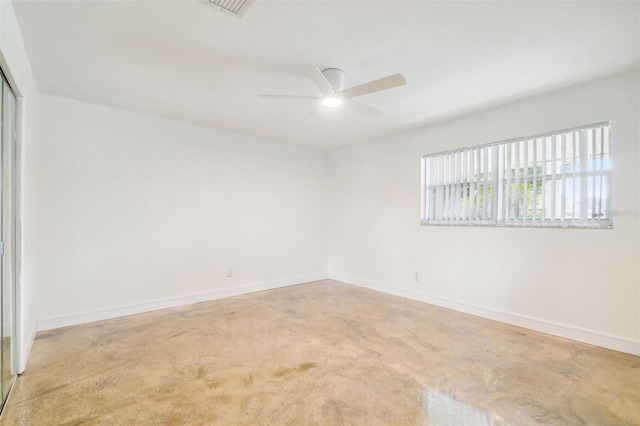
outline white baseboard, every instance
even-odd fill
[[[82,312],[39,320],[36,327],[38,331],[47,330],[97,321],[169,308],[234,296],[295,285],[321,280],[329,278],[326,273],[320,273],[304,276],[281,280],[244,285],[215,290],[214,291],[162,299],[101,310]]]
[[[398,288],[383,284],[344,275],[332,274],[330,279],[406,298],[446,308],[540,332],[618,351],[635,355],[640,355],[640,341],[564,324],[490,308],[475,305],[416,291]]]

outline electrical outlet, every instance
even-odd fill
[[[229,268],[228,270],[227,268],[227,278],[229,278],[233,276],[233,270]]]
[[[419,272],[415,272],[414,279],[416,281],[420,281],[420,276]]]

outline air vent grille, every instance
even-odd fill
[[[224,12],[230,13],[238,17],[242,17],[254,1],[255,0],[208,0],[211,4],[217,7]]]

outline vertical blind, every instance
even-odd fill
[[[453,151],[422,156],[422,223],[427,224],[580,227],[611,227],[611,194],[610,121],[586,126]]]

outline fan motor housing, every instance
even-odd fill
[[[335,68],[327,68],[322,71],[322,73],[326,79],[330,83],[335,93],[342,91],[344,88],[344,73],[342,70]]]

